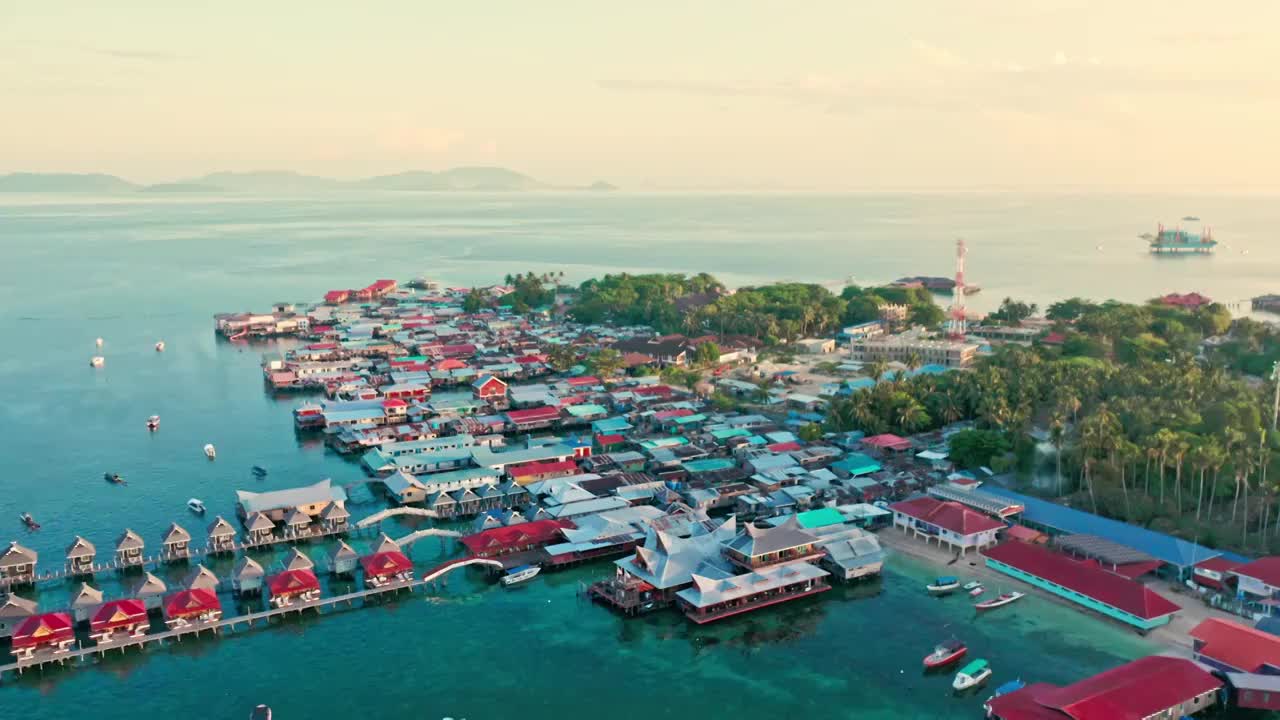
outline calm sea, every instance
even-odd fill
[[[409,195],[260,200],[210,197],[92,198],[0,196],[0,392],[0,539],[15,538],[41,552],[45,568],[60,566],[64,549],[78,533],[107,553],[125,526],[154,544],[174,519],[199,535],[202,523],[184,510],[187,498],[201,497],[212,513],[233,514],[234,490],[281,488],[331,477],[342,483],[362,478],[359,468],[291,431],[289,400],[263,394],[258,366],[263,350],[214,342],[212,314],[265,307],[277,300],[316,300],[324,291],[386,277],[429,276],[452,284],[492,283],[509,271],[561,271],[574,282],[603,272],[710,271],[735,286],[777,280],[881,282],[909,274],[949,274],[957,236],[970,243],[968,277],[985,288],[971,303],[983,308],[1008,295],[1042,303],[1068,295],[1139,300],[1162,292],[1196,290],[1228,302],[1280,289],[1271,229],[1280,226],[1280,205],[1268,198],[1045,196],[703,196],[554,194],[485,196]],[[933,571],[906,558],[893,558],[882,581],[703,629],[668,615],[627,622],[577,599],[578,584],[609,573],[609,563],[542,577],[521,590],[504,591],[475,576],[455,575],[444,590],[380,607],[286,623],[268,630],[117,657],[88,669],[32,674],[0,684],[0,717],[113,719],[143,716],[242,718],[256,702],[270,703],[280,718],[558,718],[600,715],[616,719],[695,716],[901,718],[976,717],[982,697],[952,698],[947,677],[921,677],[918,661],[938,639],[957,633],[996,667],[995,684],[1014,677],[1063,683],[1144,653],[1149,644],[1113,626],[1034,599],[979,621],[964,601],[924,598],[920,588]],[[1136,235],[1188,213],[1206,218],[1227,246],[1209,258],[1152,259]],[[48,586],[38,594],[43,609],[65,606],[71,586]],[[440,543],[424,540],[412,552],[423,567],[444,557]],[[19,512],[30,511],[45,527],[30,535],[17,522]],[[96,337],[104,337],[105,368],[89,368]],[[147,433],[143,421],[153,413],[163,417],[160,432]],[[107,470],[126,476],[126,488],[102,482]],[[124,592],[113,578],[100,579],[109,596]],[[207,441],[219,448],[215,463],[200,453]],[[249,474],[255,463],[271,471],[264,481]],[[356,504],[356,517],[377,506]]]

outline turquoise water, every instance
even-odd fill
[[[291,431],[291,400],[264,395],[257,366],[265,346],[246,349],[214,341],[214,312],[263,308],[276,300],[305,300],[380,277],[431,276],[457,285],[495,281],[507,272],[561,270],[572,280],[609,270],[708,270],[735,284],[785,278],[834,282],[851,274],[861,282],[948,271],[954,236],[971,239],[970,277],[987,288],[975,304],[1011,295],[1037,300],[1073,294],[1139,299],[1157,292],[1196,290],[1225,299],[1267,292],[1277,264],[1267,231],[1280,224],[1280,209],[1264,198],[1132,198],[626,196],[415,196],[272,200],[163,198],[133,201],[0,196],[0,309],[3,474],[0,478],[0,539],[15,538],[43,553],[43,567],[57,567],[74,534],[83,534],[106,553],[126,525],[155,545],[170,520],[202,527],[184,508],[187,497],[201,497],[212,513],[232,514],[235,490],[287,487],[330,477],[341,483],[364,477],[356,466]],[[503,591],[476,575],[454,575],[446,589],[369,609],[290,621],[267,630],[116,657],[88,669],[32,674],[0,684],[0,717],[69,718],[87,711],[104,720],[163,710],[172,716],[241,717],[255,703],[268,702],[282,719],[354,716],[386,718],[557,718],[599,713],[618,719],[703,715],[910,718],[975,717],[982,697],[952,698],[947,676],[922,678],[918,663],[935,641],[956,632],[997,669],[993,684],[1015,677],[1064,683],[1149,651],[1149,643],[1117,627],[1033,598],[979,620],[962,598],[936,600],[920,592],[932,569],[895,556],[882,580],[701,629],[670,614],[626,622],[577,598],[579,584],[609,573],[609,563],[546,576],[517,591]],[[1168,260],[1148,258],[1135,235],[1157,218],[1189,214],[1215,219],[1215,235],[1251,254]],[[421,568],[446,557],[440,542],[424,541],[412,550]],[[64,605],[71,586],[49,586],[38,597],[46,610]],[[104,337],[105,368],[88,368],[96,337]],[[16,521],[29,510],[45,527],[30,535]],[[105,470],[126,476],[126,488],[102,482]],[[150,414],[162,415],[159,433],[144,430]],[[206,441],[219,448],[215,463],[200,453]],[[261,482],[248,472],[255,463],[271,470]],[[121,592],[113,579],[102,579],[108,596]],[[378,507],[356,503],[356,517]]]

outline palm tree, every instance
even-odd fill
[[[924,407],[918,401],[912,400],[903,404],[897,408],[897,421],[902,430],[909,434],[913,433],[929,424],[930,418]]]
[[[918,353],[912,351],[906,358],[904,363],[906,366],[908,371],[913,372],[922,366],[922,360]]]
[[[888,363],[882,359],[877,359],[867,364],[867,369],[871,378],[878,384],[887,371]]]
[[[1050,428],[1050,440],[1055,449],[1056,483],[1058,496],[1062,496],[1062,452],[1066,437],[1064,419],[1061,414],[1055,413],[1051,421]]]
[[[1187,453],[1191,448],[1191,444],[1187,439],[1187,435],[1183,434],[1178,434],[1180,435],[1174,444],[1172,449],[1175,466],[1175,491],[1177,511],[1180,515],[1182,511],[1182,492],[1181,475],[1183,463]]]

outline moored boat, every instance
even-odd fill
[[[115,484],[125,484],[125,481],[121,475],[117,473],[105,472],[103,478],[108,482]]]
[[[255,465],[252,468],[252,473],[260,478],[266,476],[269,472],[261,466]]]
[[[153,430],[158,429],[160,422],[160,417],[157,415],[151,415],[147,420],[146,424],[148,429]]]
[[[216,450],[213,444],[206,444],[203,449],[205,455],[211,460],[216,459]]]
[[[966,591],[966,592],[970,592],[975,589],[982,587],[982,582],[977,580],[973,580],[968,582],[964,584],[962,589]]]
[[[975,604],[974,607],[980,611],[992,609],[1007,605],[1025,596],[1025,593],[1014,591],[1013,592],[1003,593],[996,597]]]
[[[31,530],[39,530],[41,526],[29,513],[24,512],[20,514],[20,519],[27,528]]]
[[[995,689],[993,693],[984,703],[984,711],[987,717],[991,717],[992,711],[990,704],[996,698],[1024,688],[1026,684],[1020,679],[1016,679],[1004,683]]]
[[[102,356],[95,356],[91,358],[90,366],[96,368],[100,368],[104,366],[105,362],[105,358]]]
[[[187,506],[190,511],[198,515],[202,515],[206,512],[206,508],[201,500],[194,498],[192,498],[187,501]]]
[[[163,352],[165,349],[165,343],[162,341],[160,341],[155,344],[155,352]]]
[[[942,596],[950,594],[960,587],[960,583],[957,578],[950,576],[941,576],[936,578],[933,582],[926,586],[926,590],[931,594],[937,596]]]
[[[952,639],[936,646],[932,652],[923,659],[923,665],[925,669],[930,670],[942,668],[957,661],[967,653],[967,648],[960,640]]]
[[[980,585],[974,588],[973,588],[968,591],[968,595],[975,598],[981,596],[985,592],[985,588]]]
[[[272,712],[270,707],[261,703],[251,711],[250,720],[272,720]]]
[[[983,659],[975,659],[961,669],[956,675],[953,681],[953,691],[963,691],[981,685],[991,676],[992,671],[987,661]]]
[[[510,569],[501,579],[502,584],[508,587],[528,581],[537,575],[540,571],[540,566],[534,565],[522,565]]]

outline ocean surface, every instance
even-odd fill
[[[126,526],[156,547],[169,522],[178,521],[200,538],[204,523],[184,509],[188,497],[202,498],[212,514],[233,515],[235,491],[290,487],[328,477],[344,484],[364,477],[357,466],[291,429],[290,410],[298,400],[264,394],[258,364],[273,345],[242,347],[214,340],[213,313],[266,308],[274,301],[311,301],[329,289],[364,285],[375,278],[426,276],[459,285],[497,282],[509,271],[563,271],[572,282],[605,272],[709,271],[735,286],[779,280],[881,282],[913,274],[950,274],[956,237],[969,240],[968,278],[984,288],[969,304],[989,308],[1007,295],[1043,304],[1068,295],[1139,300],[1164,292],[1196,290],[1228,303],[1280,289],[1280,255],[1271,234],[1280,224],[1280,204],[1263,197],[890,195],[809,196],[566,194],[538,195],[392,195],[310,198],[0,196],[0,459],[0,540],[15,539],[40,552],[44,569],[60,567],[66,546],[81,534],[107,555]],[[1152,650],[1151,643],[1115,626],[1034,597],[980,620],[961,598],[929,599],[921,588],[937,569],[894,555],[882,579],[699,629],[671,613],[627,622],[579,598],[581,584],[611,573],[610,562],[540,577],[526,587],[506,592],[477,574],[454,574],[438,592],[338,614],[289,620],[273,628],[112,657],[88,668],[39,672],[0,681],[0,717],[126,719],[142,716],[241,718],[258,702],[272,705],[278,718],[528,718],[780,717],[917,718],[977,717],[984,694],[953,698],[948,676],[922,677],[919,660],[937,641],[956,634],[996,668],[991,686],[1019,676],[1029,681],[1069,682]],[[1136,235],[1187,214],[1205,217],[1225,245],[1212,257],[1152,258]],[[457,551],[433,539],[415,544],[411,554],[423,569]],[[43,610],[63,608],[74,587],[56,583],[37,593]],[[381,507],[357,490],[351,507],[357,518]],[[112,598],[126,592],[113,576],[95,582]],[[30,534],[17,520],[30,511],[44,527]],[[148,433],[143,422],[152,413],[163,417],[159,432]],[[107,471],[123,474],[127,487],[103,482]],[[421,526],[408,521],[389,530],[394,536]],[[211,441],[219,450],[213,463],[200,450]],[[106,367],[91,370],[88,358],[101,352]],[[270,469],[264,481],[250,475],[253,464]],[[326,546],[305,547],[319,561]],[[165,575],[176,584],[186,568]]]

